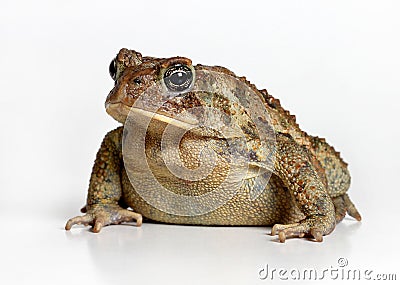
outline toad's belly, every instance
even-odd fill
[[[160,222],[178,224],[203,225],[271,225],[275,223],[288,223],[297,222],[305,217],[298,209],[280,180],[277,176],[272,175],[264,191],[255,199],[251,200],[249,195],[248,184],[243,183],[243,185],[231,199],[217,208],[205,214],[188,216],[171,214],[156,208],[144,200],[134,188],[130,182],[125,171],[122,174],[123,198],[124,202],[135,211],[152,220]]]

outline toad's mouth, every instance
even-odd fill
[[[107,113],[119,122],[125,125],[127,122],[134,123],[134,124],[147,129],[151,120],[153,120],[185,130],[197,135],[211,137],[218,139],[242,139],[246,137],[239,127],[218,128],[218,125],[215,129],[211,126],[207,132],[201,125],[197,118],[189,112],[185,112],[179,113],[174,116],[170,114],[165,110],[159,109],[155,112],[133,106],[131,107],[120,102],[112,102],[114,103],[107,102],[105,105]]]
[[[115,103],[105,103],[106,112],[115,119],[120,122],[124,124],[128,117],[131,119],[135,118],[135,121],[144,121],[148,123],[151,119],[156,120],[160,122],[166,123],[180,128],[188,130],[198,126],[197,120],[192,119],[185,117],[186,118],[178,117],[180,118],[175,118],[164,112],[159,110],[155,112],[150,111],[135,107],[131,107],[119,102]]]

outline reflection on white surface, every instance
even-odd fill
[[[32,280],[41,281],[45,284],[55,283],[60,284],[86,280],[87,284],[112,284],[124,283],[129,280],[143,284],[154,284],[158,283],[169,284],[219,284],[229,282],[233,284],[252,284],[264,281],[259,279],[258,272],[265,264],[277,268],[307,267],[324,268],[337,265],[337,259],[343,256],[355,265],[363,256],[353,254],[353,250],[359,252],[360,238],[363,225],[352,220],[346,220],[338,226],[333,234],[325,238],[323,244],[304,239],[290,239],[284,244],[279,243],[277,238],[269,236],[270,228],[264,227],[200,227],[145,223],[139,228],[132,225],[122,225],[105,227],[99,234],[92,233],[88,227],[76,227],[67,233],[62,227],[64,221],[54,220],[45,220],[39,221],[18,219],[20,223],[6,223],[7,230],[2,236],[2,253],[10,258],[1,267],[6,269],[1,278],[8,281],[7,284],[15,284]],[[13,243],[14,247],[6,246]]]

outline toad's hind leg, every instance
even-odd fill
[[[357,220],[357,221],[361,221],[361,216],[355,206],[352,202],[347,194],[345,194],[343,195],[344,201],[344,205],[345,203],[346,210],[349,215]]]
[[[340,196],[332,198],[332,201],[335,207],[335,214],[336,224],[342,221],[346,214],[346,209],[344,201],[343,196]]]
[[[355,206],[352,202],[347,194],[343,194],[343,195],[336,197],[332,198],[333,203],[335,207],[336,219],[336,223],[338,223],[343,220],[346,214],[347,213],[358,221],[361,221],[361,216]]]

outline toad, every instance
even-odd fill
[[[321,242],[347,214],[360,221],[361,217],[347,193],[350,185],[350,176],[347,165],[336,150],[322,138],[309,135],[300,128],[294,116],[282,107],[279,100],[270,95],[265,89],[259,90],[243,77],[239,77],[225,67],[215,66],[193,65],[190,59],[183,57],[162,58],[146,57],[133,50],[121,49],[110,65],[109,72],[115,83],[106,100],[105,105],[107,113],[123,125],[107,133],[97,154],[90,180],[86,204],[82,210],[84,215],[71,218],[65,226],[66,231],[76,224],[91,225],[93,232],[98,233],[104,226],[135,221],[137,226],[141,226],[143,218],[159,222],[192,225],[223,225],[236,226],[245,225],[272,226],[271,235],[278,235],[280,242],[293,237],[310,237]]]

